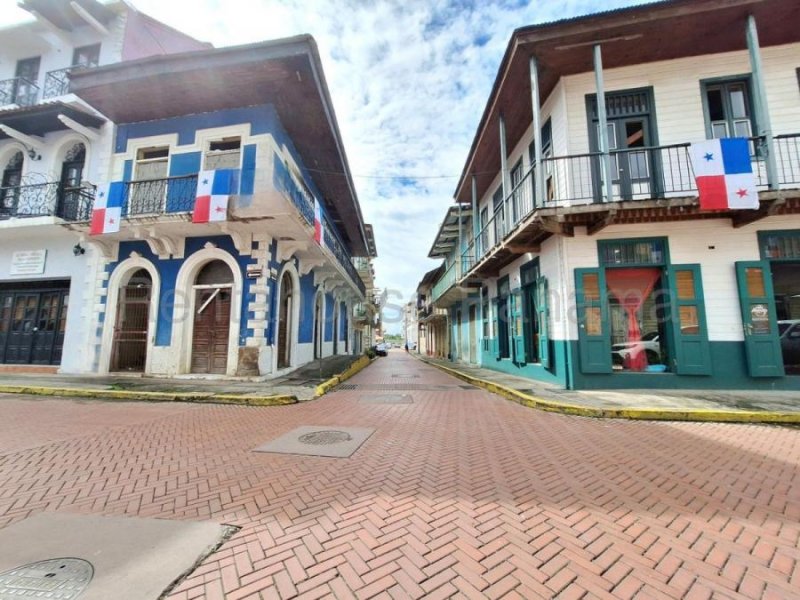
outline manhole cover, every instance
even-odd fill
[[[419,374],[405,373],[397,373],[392,375],[393,378],[401,378],[408,379],[419,378]]]
[[[73,558],[61,558],[37,562],[18,567],[0,574],[0,600],[16,600],[22,598],[30,598],[68,600],[74,600],[82,594],[92,580],[94,570],[92,565],[85,560]]]
[[[346,432],[333,430],[325,430],[321,431],[316,431],[302,435],[297,439],[302,443],[312,445],[328,445],[351,441],[352,439],[351,435]]]

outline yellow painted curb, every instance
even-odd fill
[[[269,406],[293,404],[298,402],[297,398],[291,395],[255,396],[228,394],[210,394],[191,392],[156,392],[138,391],[70,388],[55,388],[35,386],[24,386],[0,385],[0,393],[48,396],[90,398],[108,400],[208,403],[231,404],[257,406]]]
[[[316,388],[314,398],[318,398],[326,394],[333,388],[358,373],[371,363],[371,359],[366,356],[362,356],[353,363],[342,373],[331,378],[320,384]]]
[[[542,399],[488,380],[477,378],[453,368],[448,367],[417,357],[422,362],[446,372],[462,380],[525,406],[545,411],[577,416],[596,418],[610,418],[619,419],[743,423],[767,423],[800,424],[800,412],[752,411],[712,410],[700,409],[612,408],[600,408]]]

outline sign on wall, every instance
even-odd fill
[[[43,249],[41,250],[19,251],[13,253],[12,256],[9,275],[39,275],[44,274],[46,261],[47,250]]]

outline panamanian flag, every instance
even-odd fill
[[[324,238],[323,227],[322,210],[320,202],[315,197],[314,202],[314,239],[319,245],[324,246]]]
[[[235,170],[231,169],[201,171],[198,175],[198,183],[195,203],[192,218],[192,223],[202,223],[226,221],[230,196],[234,192],[235,182]]]
[[[750,148],[748,140],[744,138],[725,138],[709,140],[691,145],[691,158],[699,194],[700,208],[704,210],[759,209],[759,200],[750,155]]]
[[[90,235],[99,235],[118,232],[120,228],[121,215],[124,196],[124,182],[113,182],[100,185],[97,188],[93,205],[90,227]]]

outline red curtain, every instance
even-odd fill
[[[658,281],[662,270],[655,268],[623,268],[621,269],[606,269],[605,275],[608,288],[611,294],[615,297],[626,312],[628,325],[627,336],[627,343],[641,342],[641,332],[638,321],[637,314],[644,302],[650,294]],[[625,367],[634,371],[643,371],[648,365],[646,354],[642,347],[637,351],[630,352],[625,360]]]

